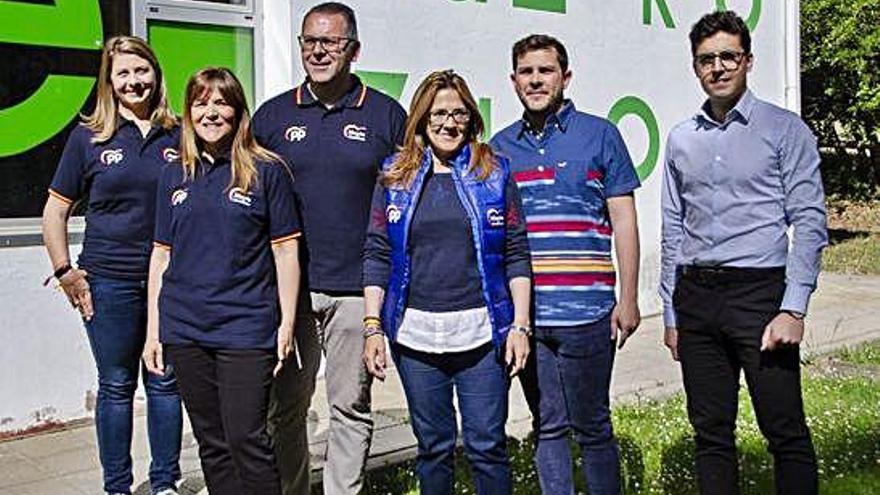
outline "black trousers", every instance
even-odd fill
[[[179,388],[199,446],[199,455],[208,490],[213,495],[281,495],[280,482],[271,441],[266,429],[269,395],[276,358],[273,350],[210,349],[195,345],[166,345],[165,350],[177,373]]]
[[[776,494],[809,495],[819,492],[816,458],[804,414],[800,380],[799,348],[795,346],[760,352],[763,329],[778,314],[785,287],[784,268],[760,269],[754,268],[724,269],[686,268],[682,271],[673,296],[679,327],[678,347],[687,399],[688,416],[696,434],[696,463],[699,487],[702,494],[722,495],[739,493],[737,459],[734,436],[740,375],[743,370],[760,430],[767,440],[774,459]]]

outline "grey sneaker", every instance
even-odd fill
[[[169,488],[160,491],[153,495],[179,495],[177,491],[175,489]]]

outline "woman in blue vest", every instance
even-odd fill
[[[485,128],[476,103],[464,80],[451,70],[431,73],[418,88],[412,101],[402,151],[387,159],[375,189],[364,257],[365,314],[364,325],[364,359],[370,374],[385,379],[385,335],[391,342],[391,351],[401,377],[418,445],[418,474],[422,494],[453,494],[453,458],[457,432],[453,393],[457,393],[461,416],[465,453],[473,472],[478,494],[511,493],[511,472],[506,450],[507,395],[510,377],[522,370],[529,351],[530,265],[525,223],[521,217],[518,190],[509,173],[507,162],[478,140]]]
[[[130,450],[132,437],[133,399],[137,386],[141,355],[146,335],[148,262],[155,219],[156,187],[162,166],[178,157],[178,122],[166,103],[166,86],[155,54],[143,40],[122,35],[106,41],[98,74],[96,109],[72,130],[49,190],[49,196],[43,212],[43,234],[56,279],[72,306],[81,313],[97,367],[98,389],[95,418],[104,489],[109,494],[130,494],[133,480]],[[169,368],[161,375],[143,374],[147,403],[147,426],[152,459],[149,475],[152,494],[173,494],[181,474],[179,464],[182,421],[181,402],[173,369]],[[85,198],[86,230],[77,268],[70,263],[67,224],[73,205]]]
[[[235,76],[226,68],[204,68],[192,76],[187,84],[182,129],[180,163],[165,168],[159,181],[156,228],[150,268],[148,334],[143,357],[150,371],[162,373],[166,354],[178,373],[181,393],[199,446],[199,454],[207,488],[212,495],[281,495],[281,488],[272,445],[266,429],[269,396],[273,375],[279,372],[291,348],[299,280],[298,241],[300,230],[291,173],[278,156],[259,146],[250,131],[250,118],[243,90]]]

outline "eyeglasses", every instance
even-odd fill
[[[434,111],[429,113],[429,123],[433,126],[443,126],[447,121],[451,117],[456,124],[467,124],[470,120],[471,113],[466,108],[458,108],[451,111],[443,110],[443,109]]]
[[[745,57],[746,53],[741,51],[720,51],[722,52],[699,54],[694,57],[694,63],[700,70],[706,72],[712,70],[715,66],[716,59],[720,60],[721,66],[725,71],[732,71],[737,69],[740,65]]]
[[[315,50],[319,44],[328,52],[340,53],[346,49],[351,42],[356,42],[357,40],[348,37],[340,36],[321,37],[307,36],[301,35],[297,37],[302,50],[306,52],[311,52]]]

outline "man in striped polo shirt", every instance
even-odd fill
[[[501,131],[492,140],[493,148],[510,159],[512,171],[521,192],[532,256],[535,297],[534,321],[536,342],[533,372],[522,377],[537,433],[536,463],[543,493],[573,493],[572,464],[567,436],[571,430],[581,447],[583,472],[591,495],[620,493],[619,452],[610,421],[609,384],[615,351],[639,325],[638,290],[639,243],[633,192],[641,185],[619,131],[607,120],[574,110],[574,104],[562,96],[571,79],[566,49],[557,39],[544,35],[531,35],[513,45],[511,81],[524,107],[524,117]],[[610,254],[613,235],[620,277],[620,300],[615,299],[616,272]]]

